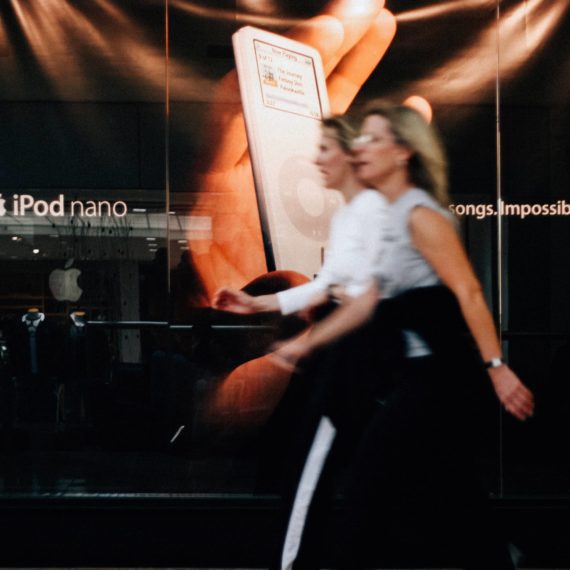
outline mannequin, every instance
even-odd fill
[[[45,321],[45,313],[40,312],[38,308],[30,308],[22,317],[22,321],[26,326],[29,336],[30,358],[30,370],[31,374],[36,375],[39,373],[37,350],[37,342],[36,338],[37,330],[41,322]]]
[[[74,311],[70,313],[70,318],[73,324],[78,330],[78,332],[83,332],[84,328],[87,323],[86,315],[85,311],[78,310],[74,310]]]

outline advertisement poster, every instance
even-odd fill
[[[338,191],[325,188],[316,165],[321,120],[333,113],[358,117],[368,102],[378,98],[427,108],[448,152],[451,202],[449,206],[500,334],[504,356],[534,393],[536,408],[533,420],[519,424],[496,405],[489,414],[486,459],[491,490],[497,498],[566,498],[570,492],[570,463],[563,449],[570,429],[570,263],[570,137],[570,7],[564,1],[518,0],[306,0],[182,0],[46,2],[8,0],[0,14],[0,364],[3,452],[16,454],[0,467],[2,494],[129,493],[208,493],[258,495],[277,492],[272,468],[280,463],[280,438],[296,428],[295,413],[271,437],[271,425],[292,377],[270,357],[275,344],[307,330],[307,319],[274,311],[242,315],[211,308],[219,289],[244,290],[252,296],[269,295],[314,280],[326,258],[330,221],[343,200]],[[107,468],[93,472],[93,457]],[[64,455],[66,468],[54,460]]]

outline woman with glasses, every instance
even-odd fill
[[[370,371],[366,383],[360,374],[350,374],[350,354],[342,346],[351,346],[350,336],[338,345],[336,365],[329,381],[337,393],[330,398],[329,417],[343,407],[343,390],[338,390],[339,369],[345,374],[340,385],[369,388],[375,377],[392,377],[390,392],[372,397],[375,409],[359,442],[346,493],[346,509],[339,541],[344,568],[365,568],[365,554],[373,541],[383,546],[397,545],[419,563],[430,553],[454,552],[465,568],[513,568],[505,548],[485,527],[486,508],[478,478],[477,444],[484,429],[485,390],[490,385],[505,410],[521,421],[533,415],[533,396],[502,358],[501,347],[479,283],[468,260],[447,207],[447,168],[444,150],[434,129],[414,109],[377,101],[367,107],[360,134],[353,149],[357,174],[362,182],[380,190],[388,201],[388,224],[383,236],[385,253],[375,279],[366,292],[317,325],[309,336],[280,347],[277,354],[284,366],[295,367],[298,361],[367,324],[367,328],[355,333],[360,343],[370,343],[381,353],[386,333],[401,336],[401,359],[388,371]]]

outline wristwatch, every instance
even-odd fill
[[[493,368],[497,368],[505,364],[505,362],[502,357],[494,357],[484,363],[485,364],[485,368],[489,369]]]

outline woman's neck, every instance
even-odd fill
[[[402,174],[398,173],[397,175],[376,184],[375,187],[380,190],[390,204],[396,201],[404,194],[416,186],[414,185],[407,175],[403,173]]]
[[[352,179],[346,181],[338,190],[342,193],[346,203],[349,203],[360,191],[364,189],[363,185],[355,179],[351,178]]]

